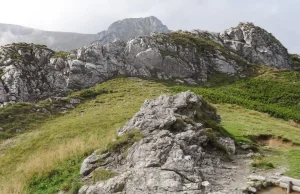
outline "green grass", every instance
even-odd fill
[[[74,158],[66,160],[60,163],[58,163],[56,167],[45,174],[41,174],[37,173],[32,176],[27,185],[26,191],[29,193],[42,194],[48,194],[57,193],[61,190],[65,191],[69,191],[69,193],[78,193],[78,191],[82,185],[79,181],[80,177],[78,169],[80,169],[80,166],[84,158],[82,157],[74,157]]]
[[[6,194],[24,192],[24,186],[30,184],[32,177],[38,173],[42,177],[49,177],[48,175],[53,170],[58,168],[60,163],[67,160],[71,160],[78,157],[83,158],[97,149],[105,149],[108,143],[116,137],[116,130],[120,127],[136,113],[146,99],[157,97],[163,93],[166,93],[166,87],[162,84],[145,81],[137,79],[121,79],[123,78],[108,81],[93,88],[97,91],[110,91],[109,93],[105,93],[97,96],[92,99],[87,99],[73,110],[66,114],[42,123],[36,125],[28,132],[19,135],[11,139],[5,140],[0,144],[0,191]],[[69,178],[59,183],[68,182]]]
[[[294,54],[290,54],[290,58],[292,67],[299,68],[300,66],[300,57],[298,55]]]
[[[132,145],[136,142],[142,139],[143,137],[143,136],[140,132],[140,130],[132,130],[119,137],[114,141],[110,142],[107,146],[107,148],[102,152],[118,152],[120,153],[125,151]]]
[[[217,110],[222,117],[221,125],[213,121],[204,113],[197,109],[196,117],[204,123],[206,127],[216,129],[220,134],[234,137],[236,141],[251,141],[248,137],[263,134],[269,134],[291,140],[295,143],[300,143],[300,128],[292,125],[290,121],[274,118],[270,115],[284,118],[297,120],[299,111],[295,111],[297,106],[299,94],[299,73],[290,71],[271,71],[263,69],[258,77],[237,81],[230,81],[229,85],[224,85],[221,80],[227,78],[220,76],[211,88],[205,88],[181,86],[167,86],[162,84],[136,79],[120,78],[109,81],[89,89],[73,93],[68,97],[79,97],[83,101],[74,110],[70,110],[68,114],[60,114],[51,118],[43,117],[39,119],[39,115],[29,115],[36,113],[31,110],[37,108],[31,104],[18,104],[7,107],[0,112],[4,118],[14,119],[15,120],[0,119],[1,125],[12,125],[11,129],[19,125],[27,129],[24,133],[16,134],[13,138],[0,140],[0,193],[50,193],[57,190],[76,191],[80,186],[78,179],[79,166],[84,158],[95,150],[124,151],[126,153],[123,149],[142,137],[133,130],[132,134],[116,139],[116,130],[123,125],[139,110],[145,99],[153,98],[169,91],[174,93],[187,90],[191,90],[217,105],[212,106],[207,103],[202,104],[209,110]],[[263,157],[260,163],[271,162],[276,167],[283,165],[288,167],[287,175],[297,177],[300,169],[299,161],[300,153],[298,148],[294,148],[287,151],[275,150],[276,154],[267,157]],[[13,114],[17,116],[12,118],[8,116]],[[255,109],[266,113],[254,111]]]
[[[116,174],[116,173],[110,170],[100,169],[96,169],[98,170],[93,171],[93,182],[95,183],[99,181],[105,181],[115,176]]]
[[[291,119],[297,122],[300,122],[300,113],[299,109],[300,103],[300,72],[292,71],[269,70],[265,70],[265,72],[261,72],[260,76],[240,80],[226,85],[217,85],[211,88],[203,87],[175,86],[171,88],[173,92],[177,92],[191,90],[197,94],[201,95],[206,99],[213,103],[224,103],[237,104],[247,108],[267,113],[274,117],[283,118],[287,120]],[[221,81],[217,79],[219,83]]]
[[[268,134],[277,137],[281,137],[289,140],[296,144],[300,144],[300,126],[292,126],[290,122],[284,120],[271,117],[267,114],[247,109],[240,106],[228,104],[219,104],[214,106],[218,109],[218,113],[222,116],[222,125],[237,141],[241,141],[252,142],[248,137],[252,136],[256,136]],[[283,166],[287,168],[286,175],[291,177],[300,178],[300,148],[295,147],[290,149],[280,148],[270,148],[270,156],[266,156],[255,160],[254,165],[259,168],[268,169],[272,165],[276,168]]]
[[[67,59],[68,57],[71,53],[72,52],[58,51],[54,53],[52,57],[57,58]]]
[[[50,104],[39,104],[35,105],[30,103],[22,103],[20,102],[15,104],[6,106],[5,107],[0,109],[0,125],[4,130],[5,131],[0,131],[0,141],[4,139],[10,138],[18,134],[17,130],[21,130],[21,132],[27,131],[32,129],[36,127],[45,122],[49,121],[54,118],[58,116],[59,112],[50,110]],[[51,114],[47,114],[37,111],[42,109],[43,108],[44,108],[51,112]]]

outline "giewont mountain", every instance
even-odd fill
[[[299,58],[295,55],[291,56],[282,44],[268,32],[250,23],[243,23],[236,27],[228,29],[220,33],[212,33],[198,30],[190,31],[182,31],[163,33],[156,33],[149,36],[138,36],[126,42],[122,41],[116,41],[104,44],[97,42],[68,53],[52,51],[45,46],[21,43],[3,46],[0,51],[0,69],[1,73],[0,92],[0,104],[18,101],[33,101],[53,95],[61,95],[67,92],[90,87],[120,75],[127,76],[154,78],[166,80],[172,79],[191,84],[199,84],[206,81],[212,76],[217,73],[229,74],[244,77],[260,65],[281,68],[291,69],[298,64]],[[148,30],[153,23],[147,22]],[[124,20],[125,24],[131,20]]]
[[[149,35],[154,32],[169,32],[168,28],[159,20],[156,17],[152,16],[151,17],[141,18],[131,18],[122,20],[115,22],[109,27],[107,31],[103,31],[97,34],[86,34],[63,32],[59,32],[45,31],[21,26],[8,24],[0,24],[0,45],[10,44],[16,42],[22,42],[38,44],[45,45],[50,48],[54,50],[61,50],[66,51],[79,48],[83,46],[91,44],[92,42],[99,41],[105,43],[110,42],[116,40],[121,40],[126,41],[135,37],[139,35]]]

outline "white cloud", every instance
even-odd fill
[[[95,33],[104,30],[114,21],[129,17],[143,17],[152,15],[156,16],[160,19],[171,29],[201,29],[213,31],[220,31],[231,26],[235,26],[241,21],[251,21],[273,33],[286,46],[293,52],[300,52],[300,41],[298,38],[300,35],[298,24],[300,1],[296,0],[253,0],[249,1],[239,0],[50,0],[0,0],[0,23],[9,23],[22,25],[46,30],[61,31],[71,31],[85,33]]]

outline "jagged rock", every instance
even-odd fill
[[[87,158],[86,158],[81,166],[80,173],[82,175],[88,175],[90,172],[98,167],[98,164],[97,163],[101,157],[102,156],[97,155],[94,153],[91,155]]]
[[[235,154],[236,149],[235,144],[233,139],[227,137],[227,138],[220,137],[219,139],[218,137],[218,142],[225,147],[229,154]]]
[[[120,75],[135,77],[150,77],[168,80],[176,80],[194,85],[207,81],[210,76],[215,73],[222,73],[230,75],[237,74],[243,76],[247,68],[251,67],[250,62],[281,68],[290,68],[289,56],[285,48],[271,35],[259,27],[249,24],[243,24],[237,27],[229,29],[221,33],[213,33],[196,30],[190,32],[186,31],[163,33],[156,33],[146,36],[140,36],[133,38],[126,43],[122,41],[116,41],[105,44],[99,42],[80,48],[60,57],[55,56],[54,51],[40,45],[20,43],[8,45],[0,48],[0,70],[1,74],[0,83],[0,107],[7,103],[22,102],[33,102],[51,96],[64,96],[67,92],[88,88]],[[151,26],[146,32],[156,29],[166,31],[160,21],[151,17],[144,20]],[[144,23],[132,22],[134,20],[125,20],[115,25],[126,26],[130,23],[138,29],[142,27]]]
[[[155,17],[153,16],[149,16],[151,17],[141,18],[130,18],[122,20],[117,21],[110,25],[107,31],[103,31],[97,34],[96,39],[101,42],[104,43],[112,42],[118,40],[127,41],[135,37],[143,35],[151,35],[151,33],[158,32],[167,32],[169,31],[167,27],[168,26],[163,25],[161,21]]]
[[[153,16],[149,17],[141,18],[130,18],[115,22],[105,31],[103,31],[97,34],[86,34],[63,32],[59,32],[45,31],[37,29],[30,28],[22,26],[9,24],[0,24],[0,37],[1,41],[0,44],[10,44],[16,42],[23,42],[39,44],[46,45],[50,48],[54,50],[61,51],[61,50],[66,51],[73,50],[92,43],[96,41],[100,41],[103,43],[111,42],[117,40],[127,41],[137,36],[144,35],[149,35],[155,32],[168,32],[168,29],[160,20]]]
[[[116,176],[106,181],[100,181],[93,185],[87,185],[81,188],[79,193],[92,194],[90,193],[106,194],[118,192],[123,193],[140,194],[150,193],[189,194],[208,193],[216,187],[210,183],[211,175],[217,173],[221,165],[220,158],[215,155],[218,151],[217,148],[212,149],[213,144],[206,133],[212,133],[211,129],[206,129],[204,121],[203,124],[199,115],[205,115],[206,119],[218,121],[218,117],[213,109],[200,97],[191,92],[184,92],[173,96],[169,96],[163,95],[153,100],[146,100],[140,111],[135,114],[134,117],[118,130],[118,135],[122,136],[133,130],[139,130],[144,136],[144,138],[136,142],[127,150],[106,153],[101,155],[97,155],[93,154],[86,159],[82,165],[80,174],[84,175],[88,175],[94,167],[94,163],[101,158],[101,168],[111,170],[117,173]],[[124,158],[124,152],[128,153]]]
[[[251,23],[240,23],[238,27],[228,29],[221,33],[220,32],[220,36],[225,46],[230,48],[237,52],[240,55],[244,57],[251,62],[253,62],[262,65],[280,68],[291,68],[290,63],[290,58],[286,48],[271,34],[265,30]]]

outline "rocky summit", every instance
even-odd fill
[[[98,42],[106,43],[111,42],[117,40],[127,41],[137,36],[142,35],[149,35],[155,32],[168,32],[168,29],[160,20],[153,16],[149,17],[141,18],[129,18],[115,22],[109,26],[107,30],[100,32],[96,34],[85,34],[66,32],[45,31],[16,25],[6,24],[0,24],[0,45],[4,45],[19,42],[33,43],[37,44],[46,45],[50,48],[54,50],[60,51],[61,50],[66,51],[81,48],[79,47],[85,46],[97,41]]]
[[[42,98],[54,95],[63,95],[68,92],[90,87],[120,75],[125,76],[151,78],[166,80],[174,80],[193,85],[200,84],[207,81],[214,74],[224,74],[244,77],[256,67],[261,66],[292,69],[292,61],[286,49],[270,34],[264,30],[250,23],[243,23],[236,27],[228,29],[221,33],[214,33],[198,30],[160,33],[144,36],[138,36],[126,42],[119,40],[105,44],[97,42],[70,52],[55,52],[42,45],[19,43],[3,46],[0,50],[0,106],[18,101],[35,101]],[[124,24],[130,23],[138,28],[142,28],[139,21],[135,26],[133,20],[124,20],[113,25],[128,26]],[[154,17],[145,19],[149,24],[163,28]],[[118,29],[111,27],[110,32]]]
[[[229,156],[235,153],[235,145],[232,139],[219,136],[218,132],[208,127],[208,121],[220,122],[220,118],[216,113],[214,108],[209,105],[200,97],[191,92],[184,92],[173,96],[169,96],[163,95],[153,100],[146,100],[140,111],[135,114],[134,117],[118,130],[118,139],[114,142],[108,145],[107,149],[98,154],[97,151],[84,160],[80,172],[83,177],[84,182],[89,183],[94,179],[94,184],[88,184],[82,187],[79,192],[89,194],[95,193],[102,194],[118,193],[145,194],[155,193],[160,194],[189,194],[208,193],[214,191],[220,191],[226,187],[226,184],[221,185],[218,181],[226,174],[226,170],[222,166],[221,157]],[[113,176],[105,181],[97,181],[97,176],[105,173],[109,173]]]
[[[163,25],[163,24],[160,20],[153,16],[149,16],[151,17],[141,18],[130,18],[122,20],[117,21],[110,25],[108,29],[104,31],[100,32],[96,35],[96,40],[101,42],[104,43],[112,42],[118,40],[127,41],[137,36],[144,35],[150,35],[155,32],[168,32],[169,30],[166,25]]]

